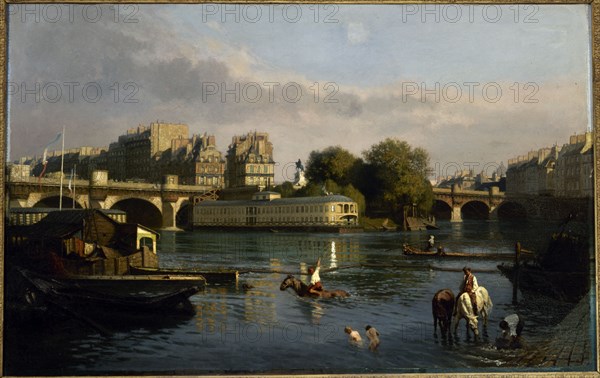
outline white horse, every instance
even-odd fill
[[[456,308],[452,320],[454,332],[456,335],[458,326],[461,319],[465,319],[467,323],[467,338],[469,335],[469,327],[477,338],[479,336],[478,325],[478,316],[474,315],[470,297],[468,293],[464,293],[458,297],[456,301]],[[484,327],[487,327],[489,315],[490,315],[493,305],[491,298],[489,296],[488,292],[484,287],[480,286],[475,292],[476,296],[478,315],[481,316],[484,322]]]

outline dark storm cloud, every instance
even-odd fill
[[[10,99],[11,123],[11,156],[16,157],[39,152],[46,139],[51,139],[64,123],[70,131],[67,146],[90,145],[106,145],[129,127],[156,119],[202,125],[204,129],[217,129],[216,125],[228,125],[269,118],[271,128],[278,118],[300,120],[300,113],[337,114],[341,119],[359,117],[363,110],[361,100],[333,83],[326,88],[322,82],[317,96],[311,84],[291,80],[255,80],[251,77],[232,77],[227,63],[213,58],[194,59],[182,53],[178,41],[169,39],[174,36],[162,14],[146,8],[139,17],[146,22],[116,25],[109,17],[93,23],[83,21],[50,23],[12,22],[10,32],[10,81],[13,89]],[[233,89],[235,94],[223,94]],[[302,128],[302,122],[297,121],[297,127]],[[256,96],[257,88],[261,96]]]

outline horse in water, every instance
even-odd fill
[[[289,274],[286,279],[282,282],[280,286],[280,290],[285,290],[289,287],[293,288],[296,293],[301,297],[307,296],[316,298],[319,297],[323,298],[342,297],[347,297],[351,295],[347,292],[342,290],[323,290],[318,292],[319,294],[308,293],[308,286],[300,280]]]
[[[484,322],[484,327],[487,327],[488,319],[492,309],[493,304],[487,290],[481,286],[475,291],[478,311],[478,315],[474,315],[472,304],[468,293],[464,293],[459,296],[456,301],[456,307],[452,321],[455,335],[457,332],[458,325],[461,319],[465,319],[467,322],[467,338],[469,335],[469,327],[472,330],[476,338],[479,336],[478,323],[478,316],[481,316]]]
[[[434,336],[437,337],[437,325],[439,324],[442,336],[444,339],[448,334],[448,338],[451,338],[450,328],[455,301],[454,293],[449,289],[442,289],[436,292],[432,300],[432,312],[434,323]]]

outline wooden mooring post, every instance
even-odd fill
[[[512,303],[516,305],[518,302],[518,298],[519,276],[520,261],[521,249],[521,243],[517,241],[515,244],[515,254],[513,270],[514,277],[513,278],[513,288]]]

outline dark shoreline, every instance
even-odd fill
[[[226,232],[235,231],[258,232],[269,232],[273,233],[282,232],[306,232],[329,233],[338,233],[342,234],[349,233],[360,233],[365,232],[364,228],[357,226],[281,226],[195,226],[185,231],[218,231]]]

